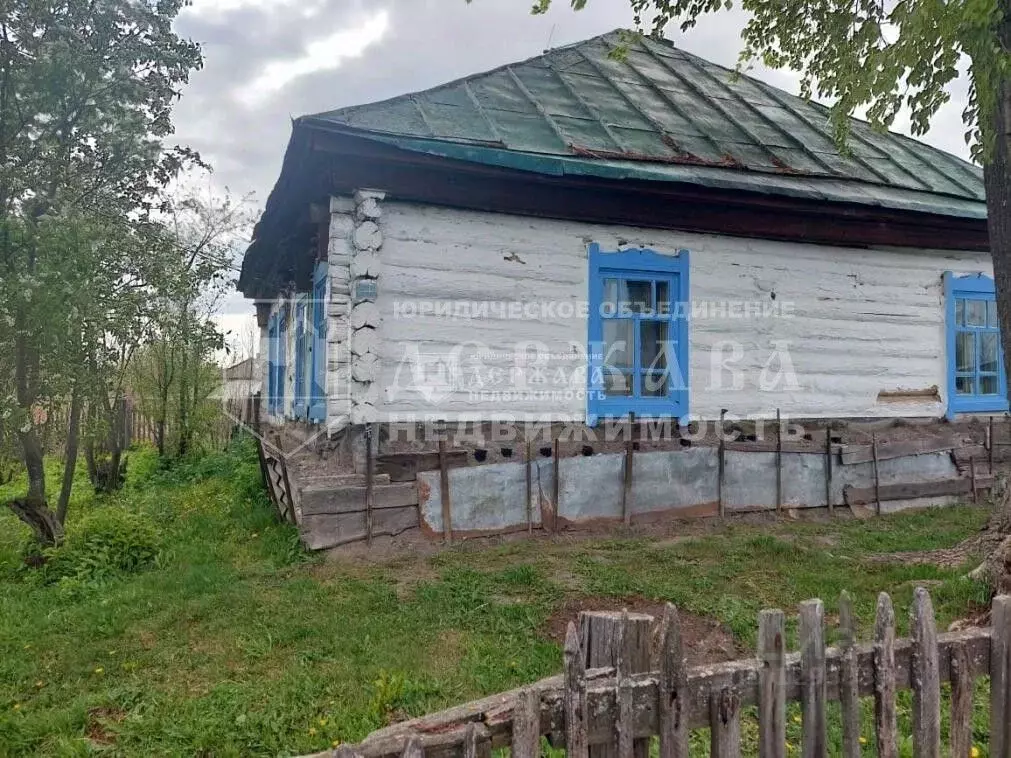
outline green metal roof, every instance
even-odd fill
[[[879,132],[854,118],[847,153],[842,155],[833,141],[828,109],[680,50],[668,42],[624,36],[616,31],[524,61],[414,94],[302,118],[305,123],[364,136],[417,152],[544,173],[689,183],[889,207],[963,217],[986,218],[982,169],[957,157],[899,134]],[[612,49],[625,47],[624,57],[611,57]]]

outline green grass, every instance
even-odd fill
[[[825,599],[830,620],[842,589],[852,592],[864,633],[871,627],[877,592],[892,592],[904,634],[908,604],[917,583],[928,582],[942,627],[986,600],[986,589],[963,578],[965,570],[868,561],[873,553],[949,547],[978,529],[987,516],[982,509],[958,507],[864,521],[784,522],[761,526],[734,524],[679,541],[641,539],[520,541],[494,546],[474,542],[426,557],[410,556],[381,563],[327,560],[301,551],[294,528],[278,524],[258,487],[257,459],[246,445],[162,472],[151,451],[132,452],[128,488],[114,499],[96,500],[79,481],[67,530],[94,508],[127,508],[146,512],[159,526],[161,547],[156,566],[141,573],[102,580],[44,584],[20,562],[26,532],[10,513],[0,514],[0,755],[289,755],[325,749],[337,741],[356,740],[396,718],[423,713],[536,680],[560,670],[561,650],[544,634],[550,614],[577,595],[676,601],[684,610],[722,620],[746,648],[753,645],[757,610],[774,605],[790,611],[792,636],[797,602],[815,596]],[[790,721],[791,741],[799,746],[799,726]],[[985,738],[985,710],[978,731]]]

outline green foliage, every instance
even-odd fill
[[[783,2],[779,0],[739,0],[736,5],[749,15],[743,31],[742,67],[757,60],[772,68],[788,68],[801,73],[801,94],[807,98],[815,94],[832,103],[832,119],[838,143],[845,145],[851,114],[865,111],[869,122],[881,128],[891,127],[902,108],[909,111],[913,134],[925,134],[936,111],[950,99],[950,85],[958,78],[962,55],[968,57],[971,80],[968,105],[963,115],[967,127],[966,140],[974,144],[975,157],[985,158],[993,139],[999,86],[1011,74],[1011,58],[1001,40],[1002,5],[996,0],[966,0],[962,2],[938,2],[934,0],[901,0],[895,3],[878,0],[820,0],[816,2]],[[677,23],[683,32],[691,29],[701,17],[735,8],[734,0],[630,0],[637,27],[660,38],[668,24]],[[536,0],[533,13],[545,13],[553,0]],[[586,6],[588,0],[570,0],[576,11]]]
[[[865,639],[878,590],[892,592],[900,621],[915,584],[929,581],[941,627],[985,601],[960,568],[885,564],[868,559],[875,553],[948,547],[978,530],[988,514],[979,508],[948,508],[860,521],[804,522],[689,529],[677,542],[646,539],[516,541],[493,547],[467,543],[429,556],[411,553],[381,563],[306,554],[298,545],[297,528],[278,522],[260,486],[256,450],[245,437],[221,453],[164,463],[151,448],[133,449],[126,487],[117,495],[94,499],[82,488],[67,524],[70,542],[111,511],[139,515],[158,530],[157,559],[141,572],[110,572],[99,580],[42,584],[26,569],[0,572],[0,755],[43,756],[107,752],[113,755],[292,755],[327,750],[335,742],[357,740],[393,719],[413,716],[525,684],[560,671],[560,643],[549,635],[564,611],[570,618],[576,607],[673,600],[688,612],[719,618],[732,628],[743,651],[752,644],[758,607],[786,608],[793,640],[796,601],[820,594],[832,615],[839,588],[853,592]],[[0,566],[18,566],[25,532],[12,515],[0,513]],[[986,686],[981,682],[974,722],[978,741],[986,735]],[[745,753],[754,753],[755,725],[744,719]],[[900,728],[909,728],[909,699],[899,703]],[[693,737],[694,756],[708,754],[703,732]],[[830,751],[838,752],[838,723],[830,721]],[[787,732],[796,749],[799,731],[791,713]]]
[[[160,542],[158,529],[150,516],[115,505],[105,505],[87,514],[69,531],[64,546],[46,550],[45,574],[50,581],[70,578],[82,582],[98,581],[120,574],[136,572],[151,567],[155,563]]]

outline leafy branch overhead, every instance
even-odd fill
[[[780,0],[629,0],[638,30],[659,38],[672,22],[687,32],[704,16],[739,8],[749,16],[742,32],[741,68],[758,61],[771,68],[787,68],[801,73],[801,95],[815,96],[833,103],[832,121],[837,141],[844,145],[849,129],[848,117],[859,111],[877,128],[889,128],[904,108],[909,112],[913,134],[925,135],[935,114],[952,97],[950,88],[967,64],[970,77],[968,104],[962,116],[967,128],[965,136],[979,159],[985,158],[994,136],[992,115],[998,104],[999,85],[1011,72],[1006,46],[1000,43],[998,28],[1003,15],[1000,0],[965,0],[961,2],[941,2],[934,0],[813,0],[809,2],[784,2]],[[553,0],[536,0],[533,13],[545,13]],[[575,10],[584,8],[589,0],[570,0]]]

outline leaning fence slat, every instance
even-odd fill
[[[827,755],[826,680],[826,669],[824,635],[824,608],[821,600],[809,600],[800,604],[801,681],[803,730],[802,755],[806,758],[822,758]]]
[[[991,721],[990,754],[991,758],[1011,758],[1011,596],[999,596],[994,599],[992,607],[992,630],[990,664],[991,686]]]
[[[570,622],[567,629],[564,651],[564,679],[565,685],[564,698],[566,747],[567,757],[576,758],[588,758],[585,664],[579,641],[579,637],[574,623]]]
[[[659,758],[689,758],[689,730],[685,711],[688,688],[688,670],[682,646],[680,620],[676,607],[667,603],[661,629],[658,693],[659,697]]]
[[[491,758],[491,745],[487,734],[487,730],[476,722],[472,722],[467,725],[465,732],[463,758]]]
[[[840,704],[842,719],[843,743],[843,758],[859,758],[861,752],[859,743],[860,731],[860,713],[858,672],[855,647],[855,622],[852,599],[845,590],[841,595],[839,604],[841,664],[840,671]]]
[[[513,758],[540,758],[540,692],[533,688],[527,688],[518,693],[513,719],[511,749]]]
[[[879,758],[897,758],[896,681],[895,654],[895,618],[891,598],[885,593],[881,593],[878,598],[876,614],[874,652],[875,690],[875,727],[877,750]]]
[[[424,758],[424,752],[420,742],[416,736],[411,736],[406,742],[402,755],[403,758]]]
[[[616,685],[615,691],[617,706],[616,730],[617,758],[633,758],[635,753],[634,748],[634,718],[632,692],[632,686],[629,676],[629,658],[626,646],[626,635],[629,630],[630,621],[627,610],[622,613],[614,642],[615,675]]]
[[[951,712],[950,739],[952,758],[966,758],[971,755],[972,739],[973,679],[970,672],[967,656],[964,648],[954,648],[950,653],[951,685]]]
[[[913,695],[913,751],[917,758],[940,758],[940,682],[936,623],[931,600],[928,591],[921,587],[915,590],[911,615],[912,637],[913,642],[911,680]]]
[[[732,689],[727,688],[711,694],[710,705],[711,751],[711,758],[740,758],[740,698]]]
[[[759,678],[759,755],[763,758],[783,758],[785,754],[785,688],[784,613],[779,610],[763,610],[759,616],[758,656],[762,663]]]

